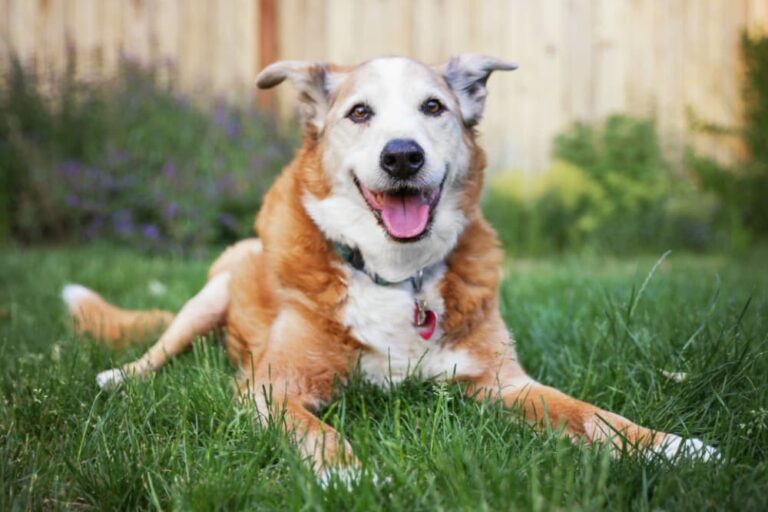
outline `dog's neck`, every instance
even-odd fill
[[[359,249],[351,247],[340,242],[331,241],[334,250],[341,260],[349,264],[352,268],[365,274],[376,284],[382,286],[390,286],[397,285],[406,281],[413,283],[419,282],[418,286],[414,285],[415,288],[420,288],[423,279],[425,275],[429,276],[443,264],[443,260],[433,265],[419,270],[413,275],[401,281],[389,281],[370,269],[367,265],[363,256]]]

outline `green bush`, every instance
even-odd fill
[[[77,81],[69,70],[46,95],[38,77],[15,61],[0,82],[0,235],[27,243],[110,238],[148,249],[183,250],[228,242],[251,233],[253,217],[265,190],[292,154],[293,140],[280,135],[273,121],[253,110],[232,108],[221,101],[203,109],[161,82],[157,70],[147,69],[125,61],[114,80],[90,84]]]
[[[505,247],[513,252],[537,254],[562,251],[568,248],[582,245],[586,236],[592,231],[594,218],[590,215],[590,205],[598,201],[602,191],[576,166],[563,161],[556,161],[548,172],[541,175],[531,183],[523,183],[520,173],[509,173],[493,176],[484,201],[484,211],[489,220],[494,224]]]
[[[693,250],[706,250],[722,241],[713,224],[719,208],[717,200],[711,195],[701,194],[689,183],[673,174],[661,155],[653,121],[611,115],[599,128],[579,123],[555,139],[554,150],[556,160],[551,169],[526,185],[508,175],[493,179],[484,203],[486,213],[499,232],[505,246],[514,253],[533,254],[589,247],[602,251],[618,253],[683,248]]]
[[[690,150],[686,161],[687,166],[702,188],[718,197],[723,206],[720,221],[745,244],[749,237],[765,237],[768,233],[768,169],[768,38],[743,35],[742,50],[746,69],[743,92],[744,104],[744,127],[741,133],[747,152],[747,160],[731,166],[722,165],[711,159],[701,156]]]

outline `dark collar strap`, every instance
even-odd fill
[[[408,278],[402,281],[388,281],[376,273],[370,271],[366,268],[364,259],[359,249],[351,247],[340,242],[333,241],[333,246],[335,251],[340,258],[357,270],[366,273],[375,284],[383,286],[389,286],[401,283],[412,279],[413,278]]]

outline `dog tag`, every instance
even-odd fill
[[[426,320],[426,316],[427,308],[426,300],[419,298],[415,300],[416,313],[414,323],[415,325],[420,326],[424,324]]]
[[[426,308],[426,302],[422,300],[417,300],[414,307],[413,320],[413,324],[419,335],[425,340],[431,339],[437,326],[437,316],[435,312]]]
[[[426,300],[420,297],[423,284],[424,273],[423,269],[418,271],[416,275],[411,278],[411,282],[415,296],[413,318],[412,322],[418,333],[424,340],[428,340],[432,337],[437,325],[437,315],[433,311],[428,309]]]

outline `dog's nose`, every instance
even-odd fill
[[[380,156],[380,164],[383,170],[396,179],[406,179],[411,177],[417,173],[424,165],[424,151],[418,143],[411,139],[393,139],[386,144]]]

